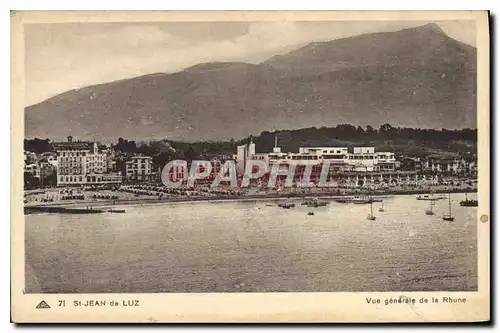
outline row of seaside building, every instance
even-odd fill
[[[93,185],[114,184],[120,184],[125,181],[132,182],[149,182],[158,174],[153,169],[152,157],[148,156],[132,156],[128,158],[122,171],[116,164],[116,153],[112,147],[88,141],[73,141],[73,137],[69,136],[67,142],[53,142],[54,152],[43,153],[38,156],[31,152],[25,152],[25,163],[24,172],[30,172],[35,178],[44,179],[47,175],[55,173],[57,186]]]
[[[219,172],[227,160],[234,160],[238,175],[243,175],[249,160],[259,160],[264,162],[270,170],[274,164],[279,164],[280,168],[286,168],[293,163],[299,176],[306,166],[312,165],[312,175],[318,175],[322,166],[326,161],[329,165],[329,173],[335,175],[376,175],[406,173],[418,174],[428,172],[440,174],[477,176],[477,163],[474,159],[462,157],[442,159],[423,159],[412,157],[397,156],[392,152],[377,152],[374,147],[301,147],[298,152],[283,152],[276,141],[271,153],[256,153],[255,144],[251,141],[247,144],[238,146],[235,155],[221,155],[201,156],[200,159],[211,161],[213,175]],[[116,152],[109,146],[87,141],[74,141],[70,135],[66,142],[53,142],[54,151],[38,155],[26,151],[24,173],[28,172],[36,178],[43,179],[46,175],[55,173],[57,186],[75,186],[132,183],[159,182],[161,175],[160,167],[153,165],[152,157],[139,155],[128,157],[123,167],[118,168],[116,164]],[[169,172],[171,180],[187,179],[189,167],[186,161],[178,161]]]
[[[307,166],[312,167],[311,178],[318,180],[324,164],[328,163],[328,173],[331,178],[358,176],[365,177],[376,177],[385,175],[389,177],[416,175],[428,173],[434,174],[459,175],[475,177],[477,173],[477,163],[474,158],[456,157],[457,158],[422,159],[415,157],[399,156],[397,160],[394,152],[376,152],[374,147],[300,147],[298,152],[283,152],[275,139],[275,145],[270,153],[256,153],[255,144],[251,141],[247,144],[238,146],[236,154],[231,156],[219,157],[212,159],[212,169],[215,174],[222,168],[225,160],[230,159],[235,161],[237,174],[241,176],[245,171],[250,160],[261,160],[267,167],[267,174],[277,163],[280,170],[287,169],[293,164],[295,165],[295,178],[301,178]],[[171,180],[187,179],[189,169],[185,161],[181,161],[171,170]],[[254,172],[256,168],[252,167]]]

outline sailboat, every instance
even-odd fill
[[[444,215],[443,218],[443,220],[448,221],[454,221],[454,218],[451,213],[451,195],[452,194],[448,193],[449,199],[449,213]]]
[[[378,211],[380,212],[384,212],[385,211],[384,206],[384,204],[382,200],[382,205],[379,209]]]
[[[376,218],[373,214],[373,203],[370,199],[370,213],[367,217],[368,220],[370,220],[374,221]]]
[[[430,201],[430,207],[427,211],[426,209],[426,213],[425,211],[426,215],[435,215],[434,210],[433,212],[432,205],[433,207],[435,203],[433,202],[435,201]]]

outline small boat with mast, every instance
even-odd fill
[[[426,215],[435,215],[435,214],[432,207],[436,204],[435,203],[434,201],[430,201],[430,208],[425,211]]]
[[[451,195],[452,194],[448,193],[449,205],[449,213],[444,215],[443,218],[443,220],[452,222],[453,220],[454,222],[454,217],[452,216],[451,207]]]
[[[382,205],[379,209],[378,211],[381,212],[385,212],[384,206],[384,202],[382,199]]]
[[[370,213],[367,217],[368,220],[375,221],[376,219],[376,218],[373,214],[373,201],[370,201]]]

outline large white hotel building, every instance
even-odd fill
[[[285,168],[292,163],[298,166],[314,165],[312,166],[322,166],[325,162],[330,163],[330,172],[390,172],[396,170],[397,163],[394,153],[390,152],[375,152],[375,147],[355,147],[351,150],[346,147],[300,147],[298,153],[290,152],[282,152],[276,141],[272,152],[268,153],[255,153],[255,145],[252,141],[247,145],[242,145],[237,147],[237,153],[234,157],[236,161],[238,173],[243,173],[245,169],[247,160],[262,160],[268,165],[269,169],[275,164],[279,164],[281,168]]]
[[[74,141],[70,135],[67,142],[57,142],[53,144],[55,150],[57,155],[57,186],[93,185],[106,184],[119,184],[122,180],[121,174],[109,172],[110,164],[108,148],[105,146],[99,146],[96,142],[82,141]]]

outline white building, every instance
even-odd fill
[[[108,166],[107,155],[106,150],[99,149],[98,143],[94,142],[90,144],[90,150],[86,157],[86,167],[87,173],[92,174],[105,174],[108,170]]]
[[[237,165],[237,172],[240,174],[244,172],[247,160],[263,160],[268,166],[269,172],[274,164],[279,164],[281,169],[287,169],[288,165],[293,163],[299,166],[308,166],[306,165],[320,166],[326,162],[330,164],[330,170],[334,172],[366,172],[395,171],[397,163],[393,152],[376,152],[374,147],[354,147],[351,153],[347,147],[300,147],[298,153],[282,152],[277,143],[277,138],[275,138],[275,145],[272,152],[268,153],[255,153],[255,145],[252,141],[247,145],[238,146],[235,158]]]
[[[396,167],[396,163],[395,154],[390,152],[375,152],[375,147],[353,147],[353,153],[348,153],[343,156],[347,156],[347,160],[346,163],[351,166],[354,167],[354,171],[362,172],[389,171],[394,171]]]
[[[24,170],[24,172],[29,173],[30,173],[36,178],[40,178],[40,166],[36,163],[31,164],[25,165]]]
[[[350,153],[348,147],[300,147],[298,153],[282,153],[280,149],[275,147],[273,153],[269,155],[269,160],[271,164],[275,163],[286,164],[291,162],[300,165],[320,165],[326,162],[330,164],[330,169],[334,171],[343,172],[365,172],[388,171],[394,171],[396,167],[396,161],[394,153],[388,152],[375,152],[375,147],[354,147]]]
[[[152,158],[148,156],[134,156],[128,161],[126,161],[126,179],[130,181],[150,181],[152,174]]]
[[[81,141],[74,141],[70,135],[67,142],[62,142],[54,143],[53,145],[57,155],[57,186],[69,186],[91,184],[117,184],[121,183],[121,173],[108,173],[108,165],[106,152],[100,150],[97,142]]]

